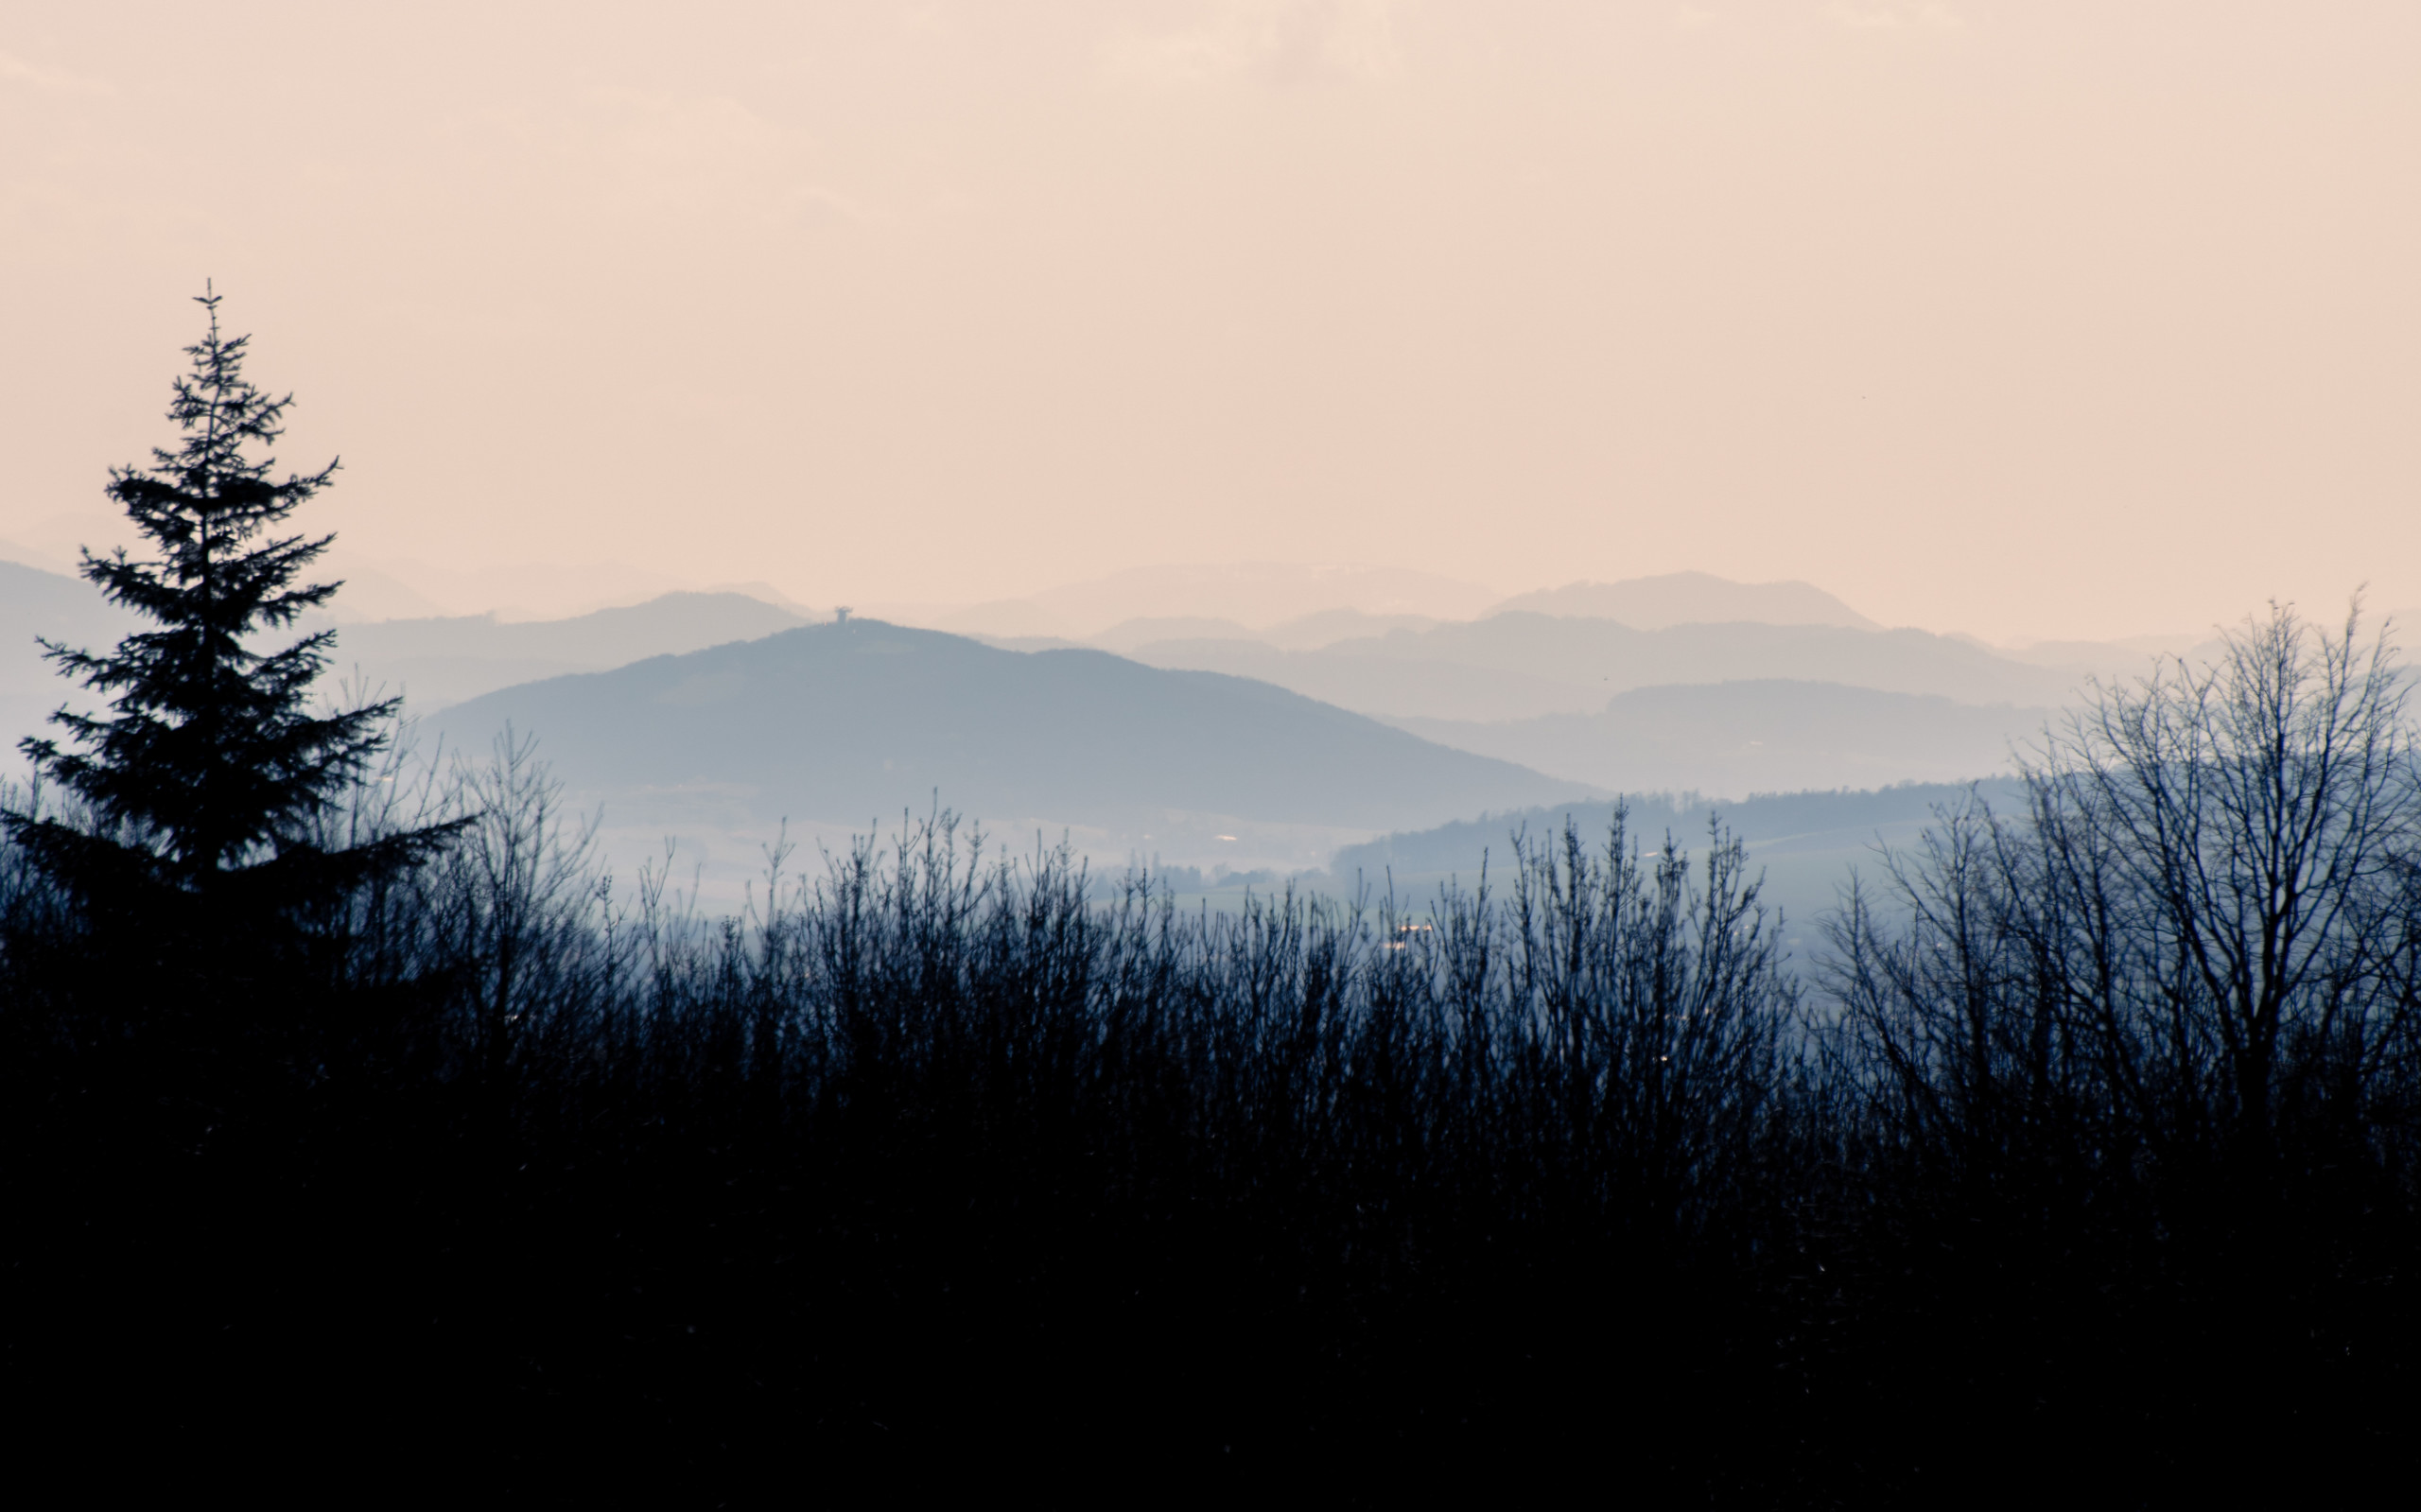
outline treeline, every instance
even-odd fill
[[[1198,895],[1210,892],[1233,893],[1281,891],[1291,878],[1286,874],[1271,868],[1234,870],[1222,863],[1207,869],[1192,865],[1139,865],[1139,870],[1147,871],[1154,883],[1175,894]]]
[[[1717,830],[1696,855],[1625,827],[1522,846],[1500,882],[1420,902],[1273,896],[1237,913],[1177,910],[1151,877],[1093,879],[1063,852],[996,859],[944,816],[769,886],[742,917],[702,918],[656,867],[624,889],[597,872],[526,745],[411,801],[374,771],[323,814],[327,853],[467,818],[442,852],[344,892],[273,953],[149,948],[11,850],[0,855],[12,1368],[87,1431],[270,1455],[306,1445],[732,1474],[741,1466],[1040,1469],[1079,1477],[1148,1456],[1168,1475],[1252,1477],[1320,1460],[1350,1492],[1411,1475],[1591,1469],[1607,1491],[1759,1503],[1928,1501],[1991,1481],[2155,1502],[2208,1479],[2327,1491],[2395,1465],[2411,1443],[2421,985],[2421,799],[2389,664],[2283,615],[2238,638],[2228,666],[2115,693],[2056,743],[2015,812],[1962,807],[1890,868],[1890,910],[1850,899],[1815,981],[1781,959],[1741,849]]]
[[[1816,833],[1874,834],[1880,828],[1923,821],[1943,806],[1960,806],[1977,793],[2000,808],[2023,805],[2023,786],[2007,778],[1991,778],[1976,784],[1906,783],[1876,790],[1755,793],[1736,801],[1711,800],[1698,793],[1630,793],[1618,800],[1569,803],[1465,820],[1417,832],[1393,834],[1338,850],[1331,864],[1332,876],[1474,876],[1484,856],[1502,851],[1507,836],[1515,831],[1549,833],[1570,825],[1600,834],[1611,824],[1617,801],[1634,826],[1697,835],[1719,819],[1727,831],[1750,846]]]

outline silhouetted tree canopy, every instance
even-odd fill
[[[113,469],[107,491],[157,549],[156,560],[83,551],[81,573],[113,601],[156,622],[103,654],[44,640],[49,660],[108,701],[108,712],[89,716],[63,707],[50,717],[67,739],[29,739],[21,744],[39,775],[79,799],[82,813],[46,816],[40,802],[0,810],[0,821],[32,861],[89,907],[120,913],[182,896],[213,900],[212,918],[272,918],[424,857],[459,826],[439,824],[332,847],[316,823],[391,739],[395,699],[326,711],[313,707],[313,684],[325,667],[335,632],[324,629],[267,650],[260,642],[332,599],[340,583],[297,582],[335,537],[277,533],[292,513],[328,485],[339,462],[277,480],[270,455],[292,396],[271,398],[242,374],[249,337],[222,337],[215,290],[199,297],[210,320],[167,412],[183,436],[176,449],[155,448],[152,467]]]

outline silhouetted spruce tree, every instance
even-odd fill
[[[340,582],[296,583],[335,537],[274,533],[296,509],[327,486],[339,463],[275,481],[269,455],[292,397],[270,398],[242,375],[249,337],[221,337],[216,290],[198,297],[210,318],[167,413],[184,434],[177,450],[155,449],[153,467],[113,469],[107,491],[157,548],[158,561],[82,552],[82,574],[113,601],[156,622],[101,655],[43,640],[49,660],[108,701],[110,712],[92,717],[62,708],[50,716],[77,750],[46,738],[21,742],[40,776],[80,798],[84,814],[45,818],[39,804],[0,811],[0,821],[31,860],[98,921],[114,919],[175,937],[199,925],[219,933],[205,949],[257,948],[305,911],[375,876],[410,866],[444,843],[460,823],[401,830],[357,843],[328,845],[322,821],[391,738],[397,699],[315,713],[310,686],[324,668],[335,632],[323,630],[266,652],[253,643],[332,599]]]

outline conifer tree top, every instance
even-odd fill
[[[186,350],[190,368],[175,380],[168,414],[183,435],[175,448],[154,448],[152,466],[113,468],[106,490],[154,549],[148,556],[83,551],[80,572],[109,598],[154,623],[103,653],[42,642],[58,669],[108,699],[109,713],[91,717],[62,708],[50,717],[66,737],[23,742],[39,773],[82,798],[105,833],[82,834],[29,814],[0,812],[0,821],[53,872],[71,881],[106,871],[130,883],[139,877],[183,891],[211,889],[231,873],[324,871],[342,858],[317,850],[308,838],[309,824],[389,741],[395,699],[329,712],[312,708],[310,686],[325,667],[336,632],[323,629],[265,651],[258,642],[331,600],[340,583],[298,582],[335,538],[281,531],[293,512],[329,485],[339,462],[277,479],[271,455],[292,396],[271,397],[243,375],[250,338],[221,334],[218,294],[206,287],[207,334]],[[365,853],[338,869],[383,864]]]

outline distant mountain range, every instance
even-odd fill
[[[1380,615],[1349,608],[1328,610],[1256,628],[1233,619],[1205,617],[1145,617],[1124,620],[1081,641],[1044,636],[1011,639],[985,637],[1019,649],[1034,650],[1071,646],[1089,646],[1125,654],[1142,646],[1175,640],[1234,640],[1257,643],[1280,650],[1317,650],[1347,640],[1383,635],[1396,631],[1425,632],[1441,622],[1434,617],[1410,614]]]
[[[1680,624],[1749,622],[1780,625],[1817,625],[1867,630],[1883,628],[1831,594],[1801,581],[1744,584],[1699,572],[1681,572],[1607,583],[1576,582],[1558,589],[1524,594],[1495,604],[1488,614],[1530,613],[1565,617],[1611,619],[1639,630],[1658,630]]]
[[[1268,685],[1208,672],[1158,669],[1097,651],[1007,652],[958,636],[859,619],[514,686],[444,709],[428,720],[427,736],[481,752],[507,727],[531,734],[574,792],[633,819],[695,830],[767,833],[782,818],[817,834],[888,819],[935,801],[1014,832],[1081,830],[1081,845],[1097,856],[1163,853],[1173,860],[1269,863],[1275,844],[1292,865],[1313,864],[1337,843],[1380,831],[1574,796],[1583,786],[1457,750]],[[1315,854],[1270,826],[1315,829]]]
[[[1395,568],[1263,563],[1181,564],[1134,568],[1026,596],[969,606],[874,606],[868,611],[959,633],[1021,636],[1089,637],[1112,625],[1141,617],[1216,619],[1263,626],[1340,608],[1376,615],[1462,618],[1480,614],[1502,595],[1483,585],[1439,574]]]
[[[1582,582],[1507,599],[1476,583],[1440,575],[1396,569],[1244,563],[1142,567],[1017,599],[940,610],[889,609],[893,617],[963,633],[1024,637],[1075,637],[1111,650],[1134,641],[1136,621],[1159,621],[1164,633],[1152,638],[1229,638],[1230,632],[1300,649],[1319,642],[1304,639],[1301,621],[1331,615],[1428,623],[1476,618],[1510,612],[1617,620],[1642,630],[1685,623],[1746,622],[1880,628],[1832,595],[1804,582],[1740,583],[1703,573],[1685,572],[1604,582]],[[1363,626],[1363,634],[1399,625]],[[1341,626],[1332,639],[1355,632]]]
[[[1374,834],[1610,791],[1773,792],[1993,776],[2094,675],[2129,675],[2148,666],[2154,645],[2071,643],[2011,653],[1961,636],[1876,628],[1839,600],[1803,583],[1738,584],[1698,573],[1568,585],[1466,619],[1486,590],[1421,574],[1247,566],[1141,570],[1036,600],[1107,625],[1085,642],[1035,636],[991,643],[866,619],[810,624],[798,607],[752,592],[682,593],[555,621],[449,617],[340,624],[332,672],[363,687],[405,692],[428,739],[480,750],[506,725],[531,736],[583,803],[606,800],[613,844],[652,848],[672,832],[749,862],[781,820],[821,840],[938,801],[1017,832],[1069,833],[1094,857],[1295,872]],[[97,649],[136,627],[80,580],[0,561],[0,734],[12,745],[61,702],[82,699],[38,658],[35,634]]]
[[[567,619],[513,622],[488,615],[340,623],[329,675],[331,692],[340,682],[407,695],[410,712],[425,713],[496,688],[574,671],[601,670],[648,657],[762,636],[807,622],[801,615],[741,593],[671,593],[633,607],[602,610]],[[16,737],[31,732],[60,702],[77,694],[40,656],[36,635],[90,649],[106,648],[138,626],[135,617],[110,605],[92,585],[78,579],[0,560],[0,732],[12,752]]]
[[[1818,789],[1866,788],[1904,781],[1958,781],[2011,771],[2012,750],[2030,743],[2056,715],[2049,706],[1961,704],[1942,697],[1814,682],[1766,679],[1635,688],[1616,696],[1599,712],[1490,722],[1405,719],[1389,721],[1442,744],[1519,762],[1545,773],[1612,791],[1696,791],[1733,795]]]
[[[1912,630],[1876,631],[1813,625],[1699,622],[1645,631],[1611,620],[1510,612],[1482,619],[1344,640],[1315,650],[1288,652],[1259,642],[1226,639],[1168,640],[1136,645],[1127,654],[1152,665],[1256,677],[1356,711],[1398,719],[1498,721],[1601,710],[1614,695],[1648,686],[1781,679],[1829,683],[1978,703],[2058,704],[2065,701],[2092,669],[2021,663],[1962,639]]]
[[[732,647],[805,627],[801,614],[743,593],[679,594],[561,620],[512,622],[484,615],[340,625],[333,672],[361,688],[402,692],[433,731],[480,743],[497,709],[532,733],[584,793],[615,793],[614,821],[631,827],[754,837],[787,814],[832,833],[931,797],[984,814],[1078,831],[1089,851],[1298,867],[1369,831],[1501,805],[1503,781],[1547,783],[1528,795],[1673,789],[1732,793],[1981,775],[2006,769],[2010,741],[2032,735],[2085,673],[2016,659],[1960,637],[1745,618],[1644,629],[1611,619],[1516,610],[1462,621],[1337,606],[1260,627],[1222,617],[1138,616],[1094,638],[1130,662],[1045,639],[1003,643],[1037,658],[858,620],[839,638],[807,638],[786,669]],[[82,582],[0,564],[0,736],[31,733],[69,689],[34,654],[35,633],[102,646],[133,627]],[[1857,619],[1845,605],[1803,584],[1742,585],[1687,573],[1531,596],[1549,607],[1619,607],[1639,617],[1716,612]],[[620,683],[554,680],[725,647],[737,683],[784,710],[773,723],[708,698],[666,690],[636,670]],[[1272,568],[1269,600],[1358,581]],[[960,716],[977,708],[1022,734],[998,750]],[[1436,768],[1440,747],[1488,763]],[[878,678],[840,676],[833,667],[890,669]],[[1000,699],[1057,689],[1031,706]],[[456,720],[451,705],[486,699]]]
[[[740,593],[670,593],[636,606],[601,610],[567,619],[512,622],[486,616],[389,620],[339,626],[333,668],[340,674],[405,693],[413,711],[426,712],[506,686],[570,672],[606,669],[652,656],[686,652],[726,642],[757,638],[807,623],[802,616]]]

